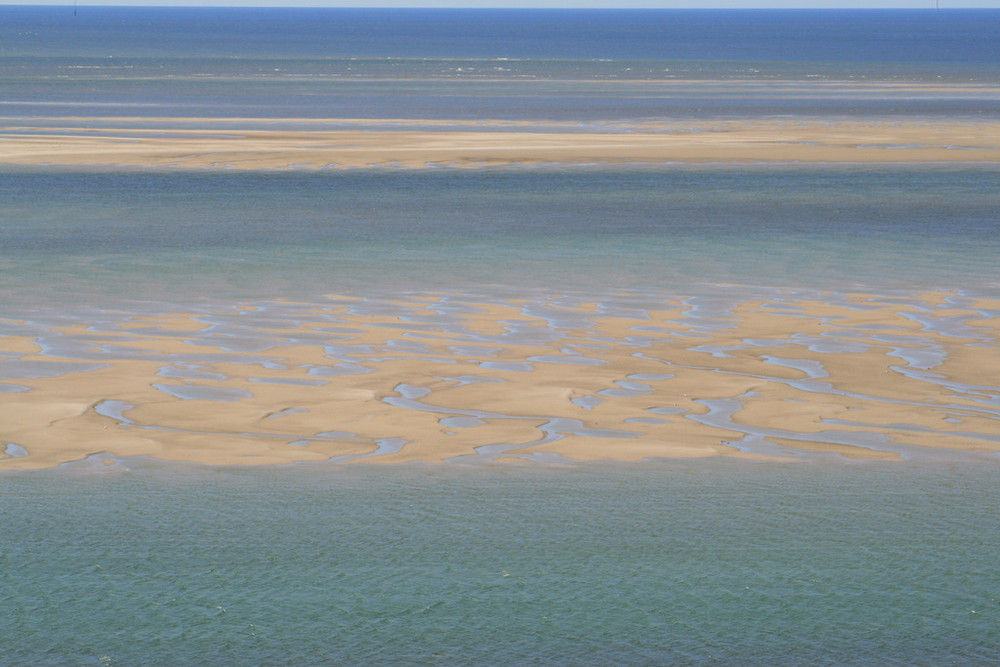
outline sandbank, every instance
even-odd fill
[[[0,164],[253,170],[258,169],[326,169],[460,167],[552,164],[600,164],[720,162],[859,162],[1000,162],[1000,122],[856,121],[767,120],[686,122],[682,124],[637,125],[629,131],[572,131],[552,123],[516,123],[502,130],[491,129],[487,121],[471,130],[460,121],[427,121],[433,127],[420,131],[398,131],[387,122],[372,122],[370,130],[209,130],[212,120],[185,119],[189,129],[171,129],[160,126],[169,119],[131,119],[128,127],[95,129],[70,126],[24,127],[9,118],[0,129]]]
[[[38,323],[16,322],[20,329],[34,326],[37,336],[0,336],[0,383],[13,387],[0,403],[0,469],[40,469],[102,453],[117,457],[142,456],[197,463],[255,465],[314,461],[356,462],[639,461],[650,459],[726,457],[791,461],[817,458],[899,460],[930,452],[992,456],[1000,452],[1000,392],[991,374],[1000,366],[1000,300],[920,293],[896,300],[857,294],[738,303],[708,327],[682,299],[631,315],[606,316],[592,303],[568,309],[582,319],[572,326],[558,326],[525,301],[469,303],[458,313],[450,297],[448,313],[436,310],[434,297],[378,302],[378,315],[332,303],[279,304],[288,311],[288,327],[275,328],[273,315],[254,325],[255,310],[123,314],[115,325],[46,327]],[[206,322],[223,326],[236,316],[265,343],[255,352],[236,352]],[[46,363],[46,374],[31,372]]]

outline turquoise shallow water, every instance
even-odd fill
[[[0,599],[5,664],[686,664],[991,664],[1000,659],[1000,589],[995,550],[1000,531],[992,496],[996,466],[961,464],[774,465],[695,463],[561,468],[383,467],[198,468],[129,461],[98,473],[84,466],[2,477],[4,583]]]
[[[1000,211],[994,194],[1000,186],[1000,172],[992,165],[923,166],[679,165],[607,169],[539,169],[249,173],[8,170],[1,174],[8,195],[0,205],[0,244],[7,315],[42,308],[66,316],[83,307],[113,308],[129,304],[161,309],[201,304],[261,303],[278,298],[317,300],[330,293],[385,297],[416,291],[511,297],[572,291],[583,298],[614,299],[614,293],[629,289],[658,298],[697,294],[718,283],[762,289],[873,291],[926,289],[995,296],[999,287],[994,260],[1000,252]],[[742,288],[732,288],[734,298],[743,298]]]

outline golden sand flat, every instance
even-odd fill
[[[441,130],[403,131],[388,129],[392,122],[369,122],[373,130],[243,131],[203,129],[213,121],[205,119],[200,130],[196,119],[182,119],[194,129],[156,129],[162,119],[131,119],[150,126],[143,129],[81,129],[70,127],[23,128],[10,121],[0,129],[0,163],[22,165],[104,166],[251,169],[302,169],[452,166],[464,167],[546,163],[601,164],[695,162],[1000,162],[1000,122],[779,121],[726,121],[664,125],[640,125],[630,132],[551,131],[559,124],[516,123],[502,130],[448,129],[462,123],[429,122],[441,126]]]
[[[796,460],[820,453],[850,458],[900,459],[921,451],[1000,452],[995,369],[1000,367],[1000,301],[928,293],[895,300],[867,295],[741,303],[711,327],[691,316],[690,306],[679,300],[630,316],[604,314],[596,303],[575,306],[578,325],[556,326],[551,320],[525,312],[522,302],[466,303],[445,322],[438,311],[440,296],[384,304],[398,314],[367,315],[350,299],[334,299],[332,304],[285,304],[288,327],[254,324],[254,311],[124,316],[115,327],[38,327],[38,335],[0,337],[0,381],[9,389],[0,405],[0,443],[11,443],[0,469],[43,468],[101,453],[213,464],[267,464],[331,460],[343,462],[613,460],[730,456],[738,458]],[[232,321],[253,329],[270,347],[258,352],[239,351],[204,327],[205,321]],[[62,355],[44,352],[40,342],[82,352]]]

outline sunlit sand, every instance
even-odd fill
[[[1000,122],[782,121],[778,120],[685,122],[676,126],[641,124],[626,132],[571,131],[573,123],[561,129],[558,124],[504,123],[502,129],[490,131],[490,123],[478,123],[475,129],[454,129],[469,123],[432,121],[439,129],[416,131],[388,129],[394,121],[348,121],[353,124],[370,125],[372,130],[226,130],[204,129],[210,120],[183,119],[192,129],[162,129],[159,124],[166,119],[121,119],[142,125],[138,128],[82,129],[70,126],[20,128],[12,118],[0,130],[3,147],[0,163],[20,165],[109,166],[236,169],[318,169],[388,167],[403,168],[559,164],[606,164],[694,162],[1000,162]]]
[[[266,310],[280,313],[287,328],[255,323],[256,308],[220,312],[123,315],[114,327],[48,327],[28,322],[4,322],[34,334],[1,338],[3,400],[0,404],[0,443],[9,443],[0,469],[44,468],[102,453],[214,464],[267,464],[333,460],[343,462],[637,461],[654,458],[731,457],[747,459],[799,460],[820,455],[851,459],[905,459],[926,451],[999,452],[994,370],[1000,367],[1000,302],[938,293],[891,299],[859,294],[738,303],[712,321],[694,316],[686,300],[664,302],[660,308],[607,314],[599,304],[552,299],[545,307],[574,323],[557,325],[552,318],[525,312],[523,302],[472,303],[441,295],[378,303],[381,315],[370,314],[371,301],[333,297],[323,304],[269,303]],[[209,324],[249,327],[267,348],[248,352],[205,326]]]

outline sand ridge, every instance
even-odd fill
[[[205,129],[213,121],[204,118],[200,128],[176,129],[157,127],[158,120],[133,120],[146,126],[121,128],[21,127],[7,122],[0,126],[0,164],[253,170],[258,169],[306,169],[468,167],[552,164],[602,164],[716,162],[1000,162],[1000,122],[859,121],[765,120],[639,124],[629,130],[581,131],[554,123],[507,123],[505,129],[492,129],[489,121],[470,128],[460,121],[428,121],[429,129],[400,131],[387,122],[372,122],[371,129],[237,130]]]
[[[339,299],[313,304],[276,303],[202,313],[123,314],[115,326],[51,327],[29,322],[4,322],[20,334],[0,337],[0,386],[7,387],[0,414],[0,469],[43,468],[101,453],[213,464],[267,464],[299,462],[582,461],[729,456],[750,459],[797,460],[819,455],[852,458],[901,459],[920,451],[1000,453],[1000,391],[986,369],[1000,368],[996,300],[925,293],[897,299],[857,294],[824,298],[788,297],[736,303],[710,321],[695,316],[690,300],[671,300],[656,308],[609,312],[593,303],[571,304],[567,299],[475,303],[443,295],[386,301]],[[255,331],[256,349],[242,349],[226,331]],[[275,310],[288,325],[275,328]]]

